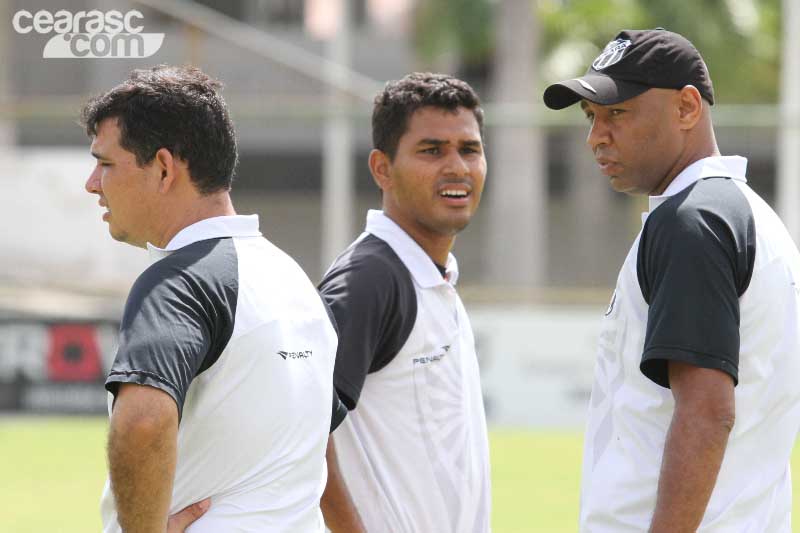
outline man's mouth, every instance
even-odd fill
[[[473,190],[471,185],[468,181],[462,180],[445,182],[441,183],[438,188],[438,195],[447,205],[455,207],[462,207],[469,204],[471,195]]]
[[[602,173],[608,176],[613,175],[620,167],[619,163],[613,160],[605,158],[597,158],[596,161]]]
[[[106,202],[101,198],[98,202],[101,208],[102,207],[106,209],[106,211],[102,214],[102,218],[104,221],[108,219],[111,215],[111,211]]]
[[[466,198],[472,193],[470,191],[463,189],[459,189],[447,188],[440,191],[439,195],[444,198],[451,198],[455,199]]]

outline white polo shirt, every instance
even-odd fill
[[[177,448],[177,462],[170,513],[211,496],[211,508],[186,530],[191,533],[245,532],[324,532],[319,502],[327,477],[324,458],[331,421],[332,378],[337,336],[321,298],[305,274],[293,260],[261,236],[256,215],[208,218],[181,230],[164,249],[148,246],[153,263],[136,281],[128,298],[121,325],[119,347],[106,384],[109,391],[109,408],[120,383],[135,383],[159,388],[174,397],[180,414]],[[107,481],[101,504],[104,532],[120,532],[114,498]]]
[[[366,231],[336,260],[321,283],[320,290],[335,315],[340,335],[334,382],[341,398],[351,411],[333,436],[344,479],[368,531],[386,533],[487,533],[490,529],[490,487],[488,441],[479,374],[471,324],[454,286],[458,275],[457,262],[451,254],[442,273],[419,245],[380,210],[368,212]]]
[[[719,533],[762,532],[790,532],[791,490],[789,460],[800,423],[800,299],[800,254],[774,211],[745,183],[746,159],[739,157],[710,157],[692,164],[676,177],[662,196],[651,197],[642,229],[624,263],[603,324],[585,442],[579,530],[589,533],[646,532],[652,519],[666,435],[674,412],[674,400],[668,387],[667,362],[673,360],[725,371],[735,380],[736,417],[717,482],[698,531]]]

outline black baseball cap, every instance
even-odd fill
[[[661,28],[650,30],[622,30],[593,62],[584,76],[556,83],[547,87],[544,93],[544,102],[550,109],[563,109],[583,99],[602,105],[616,104],[636,96],[651,88],[680,89],[687,85],[693,85],[710,104],[714,104],[713,86],[706,66],[700,54],[688,39],[678,34]]]

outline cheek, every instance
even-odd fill
[[[624,147],[625,159],[629,161],[640,162],[644,162],[653,159],[657,154],[661,148],[658,130],[655,128],[646,128],[633,128],[627,132],[626,139],[627,142],[619,145]]]
[[[101,187],[103,194],[110,206],[117,210],[126,209],[128,202],[125,201],[129,196],[125,189],[124,184],[120,182],[119,178],[112,172],[104,172],[100,178]]]
[[[476,192],[481,193],[485,185],[486,179],[487,165],[485,159],[475,165],[474,170],[470,173],[473,179],[473,183],[474,191],[478,191]]]
[[[426,165],[419,164],[409,165],[399,170],[396,176],[396,187],[401,195],[419,198],[427,196],[430,189],[435,180],[435,174],[431,174],[430,170]]]
[[[100,169],[97,176],[98,184],[100,188],[107,197],[110,190],[112,195],[114,190],[114,185],[107,170],[105,169]]]
[[[651,128],[641,134],[635,147],[636,153],[641,161],[646,161],[652,168],[660,170],[661,167],[672,159],[676,149],[675,139],[666,129],[656,128]]]

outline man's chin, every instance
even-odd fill
[[[616,192],[627,194],[633,196],[644,194],[641,190],[633,184],[623,178],[621,178],[618,176],[610,176],[609,181],[611,188]]]
[[[109,226],[109,233],[112,238],[113,239],[119,242],[130,244],[129,237],[128,233],[123,230]]]
[[[450,235],[456,235],[467,227],[472,218],[471,214],[461,214],[457,216],[451,216],[444,220],[438,225],[439,227],[440,233]]]
[[[612,175],[607,178],[611,187],[615,192],[626,192],[625,183],[617,176]]]

